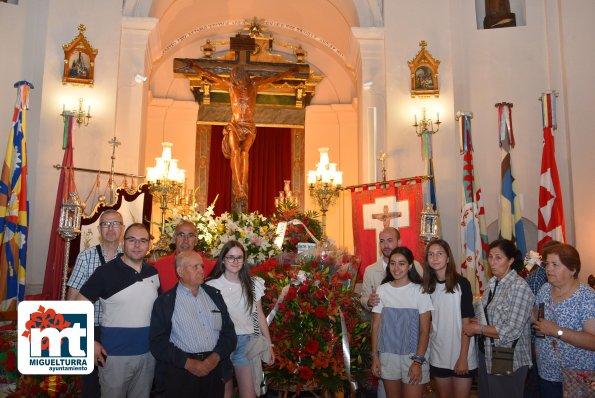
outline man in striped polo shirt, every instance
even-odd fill
[[[96,365],[100,365],[99,374],[102,396],[111,398],[140,397],[149,397],[154,373],[155,361],[149,350],[149,331],[151,311],[158,294],[159,280],[156,269],[143,262],[150,245],[149,232],[143,224],[135,223],[127,228],[124,235],[123,255],[114,259],[96,270],[82,287],[77,299],[81,300],[100,301],[102,312],[100,335],[96,336],[95,349]]]

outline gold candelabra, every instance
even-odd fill
[[[156,246],[156,250],[166,250],[169,244],[167,236],[165,234],[165,218],[169,203],[177,199],[184,190],[185,176],[185,170],[177,168],[178,159],[172,159],[171,147],[174,145],[168,142],[163,142],[162,156],[155,158],[156,162],[156,166],[147,168],[147,174],[146,178],[151,192],[155,200],[159,201],[159,206],[161,210],[161,233],[160,238]]]
[[[83,102],[84,102],[83,98],[79,98],[79,105],[78,110],[67,111],[65,108],[67,106],[63,103],[63,110],[61,115],[64,119],[68,116],[73,116],[80,129],[80,125],[88,126],[89,122],[92,117],[90,113],[91,108],[89,104],[86,112],[83,109]]]
[[[422,108],[421,113],[421,118],[418,124],[417,115],[414,115],[414,124],[412,125],[415,129],[417,136],[420,136],[425,133],[430,134],[434,134],[438,132],[440,127],[441,123],[439,119],[439,111],[437,114],[436,121],[426,117],[426,108]],[[436,125],[436,129],[434,131],[434,125]]]
[[[308,171],[307,179],[309,187],[310,194],[315,200],[319,206],[322,214],[321,221],[322,233],[321,242],[327,242],[326,225],[326,214],[331,205],[336,201],[342,186],[342,172],[336,170],[337,164],[329,162],[328,148],[319,148],[320,156],[319,164],[317,162],[317,169]]]

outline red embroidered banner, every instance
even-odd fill
[[[410,248],[414,254],[416,260],[423,264],[424,243],[419,239],[420,229],[420,219],[423,208],[422,183],[420,178],[401,185],[399,180],[364,186],[362,190],[352,189],[352,212],[355,254],[361,258],[362,264],[358,277],[360,281],[366,267],[376,262],[379,254],[377,238],[379,233],[386,226],[391,226],[399,229],[401,237],[401,245]]]

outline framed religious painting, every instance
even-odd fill
[[[98,50],[92,47],[84,34],[86,29],[85,25],[81,24],[78,26],[79,34],[73,40],[68,43],[63,45],[64,55],[63,84],[70,83],[76,85],[85,85],[94,86],[94,72],[95,60]]]
[[[428,97],[432,96],[439,97],[439,92],[438,69],[440,61],[434,58],[426,48],[428,43],[423,39],[419,44],[421,48],[416,57],[408,62],[410,68],[411,86],[411,97]]]

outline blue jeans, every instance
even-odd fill
[[[246,334],[242,335],[237,335],[237,343],[236,348],[231,354],[230,358],[234,366],[250,366],[251,362],[246,355],[246,349],[249,342],[252,336],[251,334]]]
[[[541,398],[562,398],[563,394],[562,382],[556,382],[550,381],[540,378],[540,384]]]

